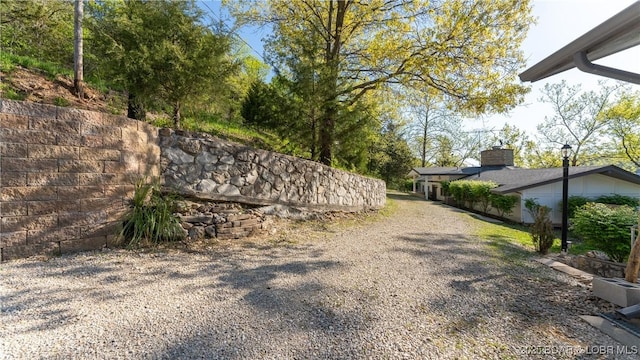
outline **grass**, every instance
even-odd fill
[[[249,128],[241,124],[224,120],[213,114],[200,113],[194,116],[187,115],[182,117],[181,122],[181,128],[185,130],[196,132],[206,133],[242,144],[257,148],[289,154],[296,156],[288,147],[288,142],[279,138],[275,135],[268,132]],[[159,127],[164,127],[173,128],[173,122],[169,117],[163,116],[151,121],[152,125]]]
[[[530,236],[528,227],[520,224],[513,224],[505,223],[497,224],[486,222],[481,222],[475,235],[485,240],[489,241],[489,245],[494,248],[510,255],[515,258],[519,258],[527,254],[527,256],[535,253],[535,248]],[[581,255],[593,249],[580,242],[574,242],[568,250],[569,254],[576,255]],[[559,236],[559,231],[556,231],[556,237],[552,246],[548,253],[561,253],[561,240]],[[514,246],[521,249],[526,254],[514,254]]]
[[[73,76],[72,70],[61,65],[36,59],[31,57],[11,54],[7,53],[3,53],[0,57],[0,62],[3,71],[10,72],[14,70],[16,66],[21,66],[25,68],[38,70],[50,80],[54,80],[59,75]]]

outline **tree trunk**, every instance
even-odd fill
[[[327,77],[324,84],[325,93],[322,117],[319,132],[319,150],[320,162],[330,166],[332,161],[333,136],[338,113],[337,103],[338,97],[337,93],[340,51],[342,43],[341,34],[348,4],[345,0],[329,1],[329,10],[327,27],[329,34],[334,33],[326,39],[326,43],[324,60],[328,70]]]
[[[425,122],[423,130],[422,149],[422,153],[421,166],[424,167],[426,166],[426,151],[427,139],[428,129],[429,113],[427,108],[427,112],[425,116]]]
[[[174,128],[176,129],[180,129],[181,123],[181,111],[180,113],[181,106],[179,101],[177,101],[174,105],[173,110],[173,114]]]
[[[640,212],[638,218],[638,234],[635,241],[628,260],[627,265],[625,272],[625,280],[632,283],[636,283],[638,278],[638,273],[640,269]]]
[[[332,161],[333,129],[334,131],[335,122],[336,110],[334,106],[330,105],[325,108],[323,112],[323,115],[319,137],[320,155],[319,153],[321,163],[330,166]]]
[[[83,0],[75,0],[74,15],[74,83],[73,90],[76,96],[82,99],[84,96],[83,69],[83,38],[82,34],[83,6]]]
[[[128,93],[128,101],[127,116],[130,118],[144,121],[146,118],[146,112],[143,106],[140,102],[136,95],[132,93]]]
[[[317,128],[316,110],[315,105],[313,105],[311,111],[311,145],[310,149],[311,155],[311,160],[317,160],[317,136],[316,131],[317,133],[316,126]]]

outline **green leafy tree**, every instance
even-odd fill
[[[288,75],[285,59],[293,57],[313,67],[320,101],[318,128],[319,160],[326,164],[332,163],[335,146],[359,140],[351,134],[339,131],[339,122],[352,117],[341,117],[340,113],[360,101],[368,93],[388,90],[390,84],[424,84],[452,98],[457,108],[473,113],[504,111],[518,103],[528,90],[514,81],[518,68],[524,64],[523,56],[518,48],[532,20],[528,1],[494,1],[481,3],[462,1],[387,1],[379,0],[364,3],[350,0],[298,0],[286,1],[273,0],[265,2],[239,1],[231,3],[233,12],[240,23],[272,24],[274,35],[268,46],[272,54],[287,54],[285,58],[274,56],[274,64],[284,76]]]
[[[603,113],[602,117],[609,122],[608,132],[612,138],[614,151],[621,158],[631,163],[636,168],[640,168],[640,93],[625,93]]]
[[[427,89],[423,91],[405,91],[405,96],[407,97],[408,107],[406,111],[410,115],[411,131],[411,139],[415,145],[416,151],[420,158],[422,167],[426,166],[434,161],[434,156],[436,152],[437,140],[437,135],[450,135],[450,131],[454,124],[460,124],[461,122],[451,109],[448,108],[442,98],[432,92]]]
[[[453,147],[452,142],[450,138],[444,135],[438,135],[436,138],[437,147],[436,153],[434,161],[434,165],[441,167],[450,167],[455,166],[459,163],[459,159],[457,159],[453,153]]]
[[[206,94],[210,96],[233,70],[233,66],[225,56],[229,48],[229,42],[225,36],[214,33],[201,23],[202,12],[193,1],[179,1],[160,0],[156,1],[107,1],[94,3],[90,8],[91,18],[88,24],[92,31],[93,52],[101,59],[101,70],[105,75],[124,88],[129,93],[128,116],[138,119],[143,119],[145,115],[144,104],[168,104],[172,109],[175,126],[180,127],[181,109],[185,101]]]
[[[58,0],[21,0],[19,1],[0,1],[0,47],[2,51],[17,55],[30,56],[42,61],[48,61],[67,66],[73,66],[74,42],[74,2]]]
[[[397,124],[390,121],[386,125],[378,142],[373,148],[374,153],[371,157],[368,165],[369,171],[383,179],[389,187],[396,187],[401,184],[414,164],[415,160],[413,154],[406,141],[403,137]]]
[[[509,125],[505,123],[503,127],[499,132],[498,135],[493,136],[490,143],[499,144],[505,147],[505,148],[513,150],[514,160],[514,165],[518,167],[526,167],[527,163],[525,159],[525,155],[529,138],[525,131],[519,129],[514,125]]]
[[[562,167],[562,160],[560,156],[560,148],[550,148],[544,147],[538,142],[534,140],[529,140],[524,144],[525,148],[525,163],[527,168],[543,168]]]

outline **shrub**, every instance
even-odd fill
[[[174,196],[164,195],[159,191],[159,185],[157,181],[152,184],[145,184],[140,180],[136,185],[130,211],[125,215],[121,235],[127,243],[127,247],[137,247],[146,243],[157,244],[161,242],[165,242],[176,241],[184,239],[184,232],[178,219],[172,215],[176,209]]]
[[[492,207],[497,210],[500,217],[504,217],[506,215],[510,215],[518,201],[519,197],[515,195],[510,195],[492,194],[490,198],[490,202]]]
[[[636,198],[628,196],[621,195],[615,194],[609,195],[603,195],[598,197],[595,202],[599,203],[617,205],[626,205],[633,208],[640,206],[640,198]]]
[[[494,182],[476,181],[471,188],[471,192],[472,196],[477,202],[481,206],[481,210],[485,213],[488,213],[491,203],[491,199],[494,194],[490,190],[498,186]]]
[[[412,192],[413,190],[413,180],[411,179],[404,179],[398,181],[398,189],[399,191],[408,192]]]
[[[593,200],[583,196],[570,196],[568,199],[567,206],[568,214],[568,218],[573,218],[575,211],[579,208],[583,206],[588,202],[592,202]],[[562,200],[559,204],[559,208],[562,209]]]
[[[449,181],[441,181],[440,183],[442,187],[443,192],[445,196],[449,196],[451,195],[450,190],[450,186],[451,182]]]
[[[487,212],[490,204],[492,195],[491,190],[498,186],[493,182],[470,180],[459,180],[448,183],[445,190],[450,193],[454,198],[458,206],[466,206],[471,209],[473,209],[477,203],[480,203],[484,211]]]
[[[612,259],[619,262],[624,262],[630,251],[630,227],[636,223],[637,215],[633,208],[625,205],[613,207],[598,203],[587,203],[582,207],[577,209],[572,220],[572,231],[583,239],[587,245],[604,252]]]
[[[528,206],[528,210],[534,214],[534,222],[530,229],[531,238],[537,252],[546,255],[553,244],[555,237],[553,230],[553,226],[549,216],[551,209],[546,206],[542,206],[536,203],[532,205],[530,209]]]
[[[629,206],[633,208],[640,206],[640,198],[637,198],[629,196],[614,194],[604,195],[600,196],[595,199],[591,199],[583,196],[572,196],[568,198],[568,217],[573,218],[577,209],[585,205],[586,203],[591,202],[606,204],[617,205],[625,205]],[[560,202],[558,206],[562,207],[562,202]]]

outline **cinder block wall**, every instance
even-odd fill
[[[157,144],[158,129],[150,125],[124,117],[82,110],[0,99],[0,260],[5,260],[39,254],[55,254],[109,246],[115,237],[120,218],[134,189],[137,179],[160,175],[160,150]]]

